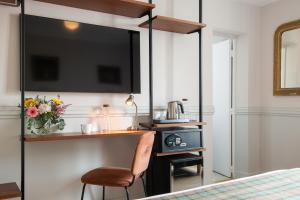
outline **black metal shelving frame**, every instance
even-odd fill
[[[9,5],[12,6],[21,6],[20,23],[20,75],[21,97],[21,139],[20,137],[21,143],[21,189],[22,195],[21,200],[25,200],[25,140],[25,107],[24,103],[25,99],[25,47],[25,29],[26,31],[25,22],[25,0],[18,0],[16,5]],[[154,112],[153,105],[153,39],[152,16],[152,10],[150,10],[148,14],[149,20],[149,89],[150,121],[153,117],[153,110]],[[199,121],[203,121],[202,98],[202,30],[198,30],[199,38]],[[199,22],[202,23],[202,0],[199,0]],[[152,3],[152,0],[149,0],[149,3]]]
[[[154,110],[153,103],[153,38],[152,17],[152,13],[153,11],[151,10],[148,15],[149,17],[149,92],[150,116],[150,120],[153,120],[153,114]],[[199,111],[198,109],[199,115],[199,121],[201,122],[203,119],[203,104],[202,93],[203,95],[202,88],[202,29],[198,30],[200,31],[197,31],[199,35]],[[199,23],[202,23],[203,9],[203,1],[199,0]],[[149,4],[150,3],[154,2],[152,0],[148,0]],[[191,32],[190,34],[197,33],[195,32]],[[202,126],[199,127],[202,128]]]
[[[154,110],[153,103],[153,54],[153,30],[152,13],[153,11],[151,10],[148,15],[149,19],[149,72],[149,91],[150,113],[150,119],[152,125],[153,123],[153,114]],[[202,86],[203,88],[202,81],[202,28],[198,31],[189,33],[187,34],[192,34],[198,32],[199,46],[199,77],[199,111],[198,109],[199,115],[199,122],[203,122],[203,95]],[[149,175],[147,173],[147,179],[149,176],[150,180],[146,182],[149,183],[149,188],[147,185],[147,194],[149,191],[151,195],[154,192],[152,187],[153,181],[151,175],[154,172],[150,172]],[[199,23],[202,23],[203,13],[203,0],[199,0],[199,8],[198,6],[199,12]],[[202,136],[203,134],[203,130],[201,125],[197,127],[202,130]],[[203,152],[199,152],[199,156],[203,156]],[[157,194],[161,194],[161,190],[159,193],[154,193],[155,195]],[[152,0],[148,0],[149,3],[152,3]],[[151,160],[157,160],[152,157]],[[163,162],[164,161],[159,161],[159,163]],[[159,170],[163,170],[162,168]]]

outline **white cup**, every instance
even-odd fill
[[[92,133],[93,128],[93,124],[81,124],[81,128],[82,134],[88,134]]]

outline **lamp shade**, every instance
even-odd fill
[[[125,102],[128,106],[130,106],[134,105],[135,101],[134,103],[134,96],[132,95],[131,94]]]

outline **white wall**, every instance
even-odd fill
[[[219,1],[207,1],[205,7],[204,18],[208,26],[205,33],[204,44],[206,46],[204,56],[204,61],[207,68],[207,73],[211,74],[212,59],[212,37],[214,32],[220,32],[236,36],[237,43],[236,52],[237,50],[236,61],[236,65],[234,73],[235,79],[235,86],[234,90],[235,94],[235,100],[234,105],[236,109],[236,123],[234,140],[235,144],[234,166],[235,176],[242,176],[250,174],[256,171],[256,165],[259,165],[257,155],[248,150],[250,146],[257,146],[255,142],[253,143],[250,138],[256,138],[256,135],[253,136],[251,123],[259,124],[259,122],[256,118],[252,118],[247,115],[240,115],[238,111],[242,108],[259,104],[258,89],[254,86],[260,83],[254,79],[258,79],[259,75],[254,72],[259,66],[259,50],[256,48],[259,44],[259,39],[260,9],[257,7],[244,4],[240,4],[227,1],[217,0]],[[212,75],[205,74],[208,78]],[[250,165],[254,163],[254,167]],[[210,94],[212,92],[206,92]]]
[[[235,100],[236,114],[235,153],[234,157],[235,163],[235,176],[245,176],[257,172],[259,167],[259,148],[258,144],[259,136],[259,117],[244,115],[242,110],[251,106],[256,106],[260,105],[259,89],[260,81],[259,65],[260,51],[259,47],[260,41],[260,8],[253,6],[230,1],[218,0],[204,0],[203,3],[203,20],[208,26],[204,29],[203,36],[203,79],[204,105],[213,105],[212,86],[212,52],[213,36],[216,32],[225,34],[235,36],[237,40],[237,61],[235,71],[235,79],[236,81],[234,90],[236,98]],[[184,61],[178,62],[174,62],[176,69],[181,68],[177,75],[174,75],[174,80],[179,80],[185,73],[187,77],[192,77],[196,72],[190,69],[191,65],[197,65],[193,58],[197,57],[197,36],[192,36],[192,39],[188,36],[175,35],[174,38],[174,57],[180,59],[184,59]],[[174,16],[180,18],[198,20],[198,7],[194,6],[199,1],[193,0],[194,4],[177,0],[175,5]],[[210,131],[204,134],[206,145],[212,147],[212,137],[211,133],[212,125],[212,118],[207,118],[209,125],[205,127]],[[208,148],[206,156],[207,163],[206,167],[212,168],[212,148]],[[184,87],[189,88],[188,84],[193,84],[193,80],[187,80]],[[190,59],[188,64],[183,62]],[[194,92],[194,96],[199,95]],[[254,147],[256,151],[251,151]],[[191,12],[184,12],[188,10]]]
[[[298,125],[300,114],[299,102],[300,97],[277,97],[273,96],[273,40],[275,31],[277,27],[284,23],[296,20],[300,18],[299,8],[300,4],[299,0],[284,0],[278,1],[261,8],[244,4],[235,4],[224,1],[204,1],[204,21],[209,25],[204,32],[204,60],[205,72],[204,83],[207,84],[204,90],[208,89],[211,90],[211,58],[212,31],[221,32],[236,36],[237,40],[237,59],[235,75],[236,80],[235,87],[236,124],[235,129],[235,172],[237,177],[255,174],[264,171],[286,168],[300,167],[300,160],[298,155],[299,147],[298,142],[300,138],[299,133],[300,129]],[[211,91],[205,91],[205,102],[211,102]]]
[[[237,113],[236,144],[236,167],[239,174],[248,174],[256,171],[259,159],[256,153],[259,149],[257,140],[260,125],[256,115],[250,116],[243,111],[260,104],[259,92],[260,84],[259,57],[260,9],[256,7],[222,0],[204,0],[204,6],[203,21],[209,25],[203,32],[203,72],[204,120],[208,123],[204,131],[204,143],[208,150],[205,154],[205,182],[210,184],[212,172],[212,115],[213,111],[212,90],[212,51],[213,35],[215,31],[228,33],[237,37],[237,48],[243,49],[238,54],[236,74],[236,106],[240,109]],[[97,166],[106,165],[129,166],[136,138],[124,137],[93,140],[53,142],[26,144],[26,191],[27,199],[34,200],[62,199],[66,200],[79,198],[81,189],[80,178],[83,173]],[[20,147],[17,139],[20,130],[19,126],[18,111],[16,107],[20,99],[18,89],[19,82],[18,35],[18,19],[19,9],[0,6],[0,142],[0,182],[20,181]],[[158,31],[154,31],[154,70],[155,106],[165,106],[167,101],[174,99],[189,98],[191,102],[190,106],[195,118],[198,104],[198,34],[188,35],[173,34]],[[55,18],[61,18],[88,23],[141,30],[142,94],[135,96],[138,103],[144,116],[148,113],[148,35],[147,30],[137,28],[137,24],[145,19],[131,19],[94,12],[40,3],[32,0],[27,0],[26,13]],[[113,119],[113,129],[127,128],[132,120],[130,111],[123,105],[127,95],[111,94],[91,94],[63,93],[61,95],[65,102],[74,104],[66,116],[67,126],[65,131],[79,131],[78,124],[89,120],[100,121],[99,116],[91,117],[93,109],[104,103],[108,103],[115,107]],[[160,1],[156,0],[157,7],[153,14],[167,15],[185,19],[198,20],[198,0],[185,1],[179,0]],[[112,198],[121,198],[125,191],[118,189],[110,189],[108,196]],[[87,199],[98,199],[99,188],[93,187],[93,191],[88,190]],[[131,189],[134,196],[140,196],[142,192],[140,182]],[[46,93],[45,95],[57,95],[54,93]]]
[[[261,65],[262,82],[261,86],[262,114],[261,156],[262,170],[265,171],[276,169],[296,167],[300,166],[299,150],[300,132],[299,122],[300,118],[299,111],[299,107],[300,97],[285,97],[273,96],[273,46],[274,48],[273,40],[275,31],[281,24],[299,19],[300,19],[300,15],[299,11],[300,5],[300,0],[282,0],[267,6],[262,9],[262,22],[261,27],[262,31],[261,50],[262,48]]]

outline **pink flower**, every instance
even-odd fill
[[[32,118],[34,118],[38,116],[39,115],[38,110],[36,107],[29,107],[27,110],[26,114],[28,114],[26,115]]]
[[[65,109],[64,109],[61,107],[56,107],[56,111],[58,115],[63,115],[65,113]]]
[[[56,110],[59,116],[60,115],[61,115],[65,113],[65,108],[62,106],[58,106],[57,105]]]
[[[68,107],[72,104],[67,104],[69,105],[62,105],[56,106],[56,111],[58,115],[63,115],[65,112],[67,108]]]

